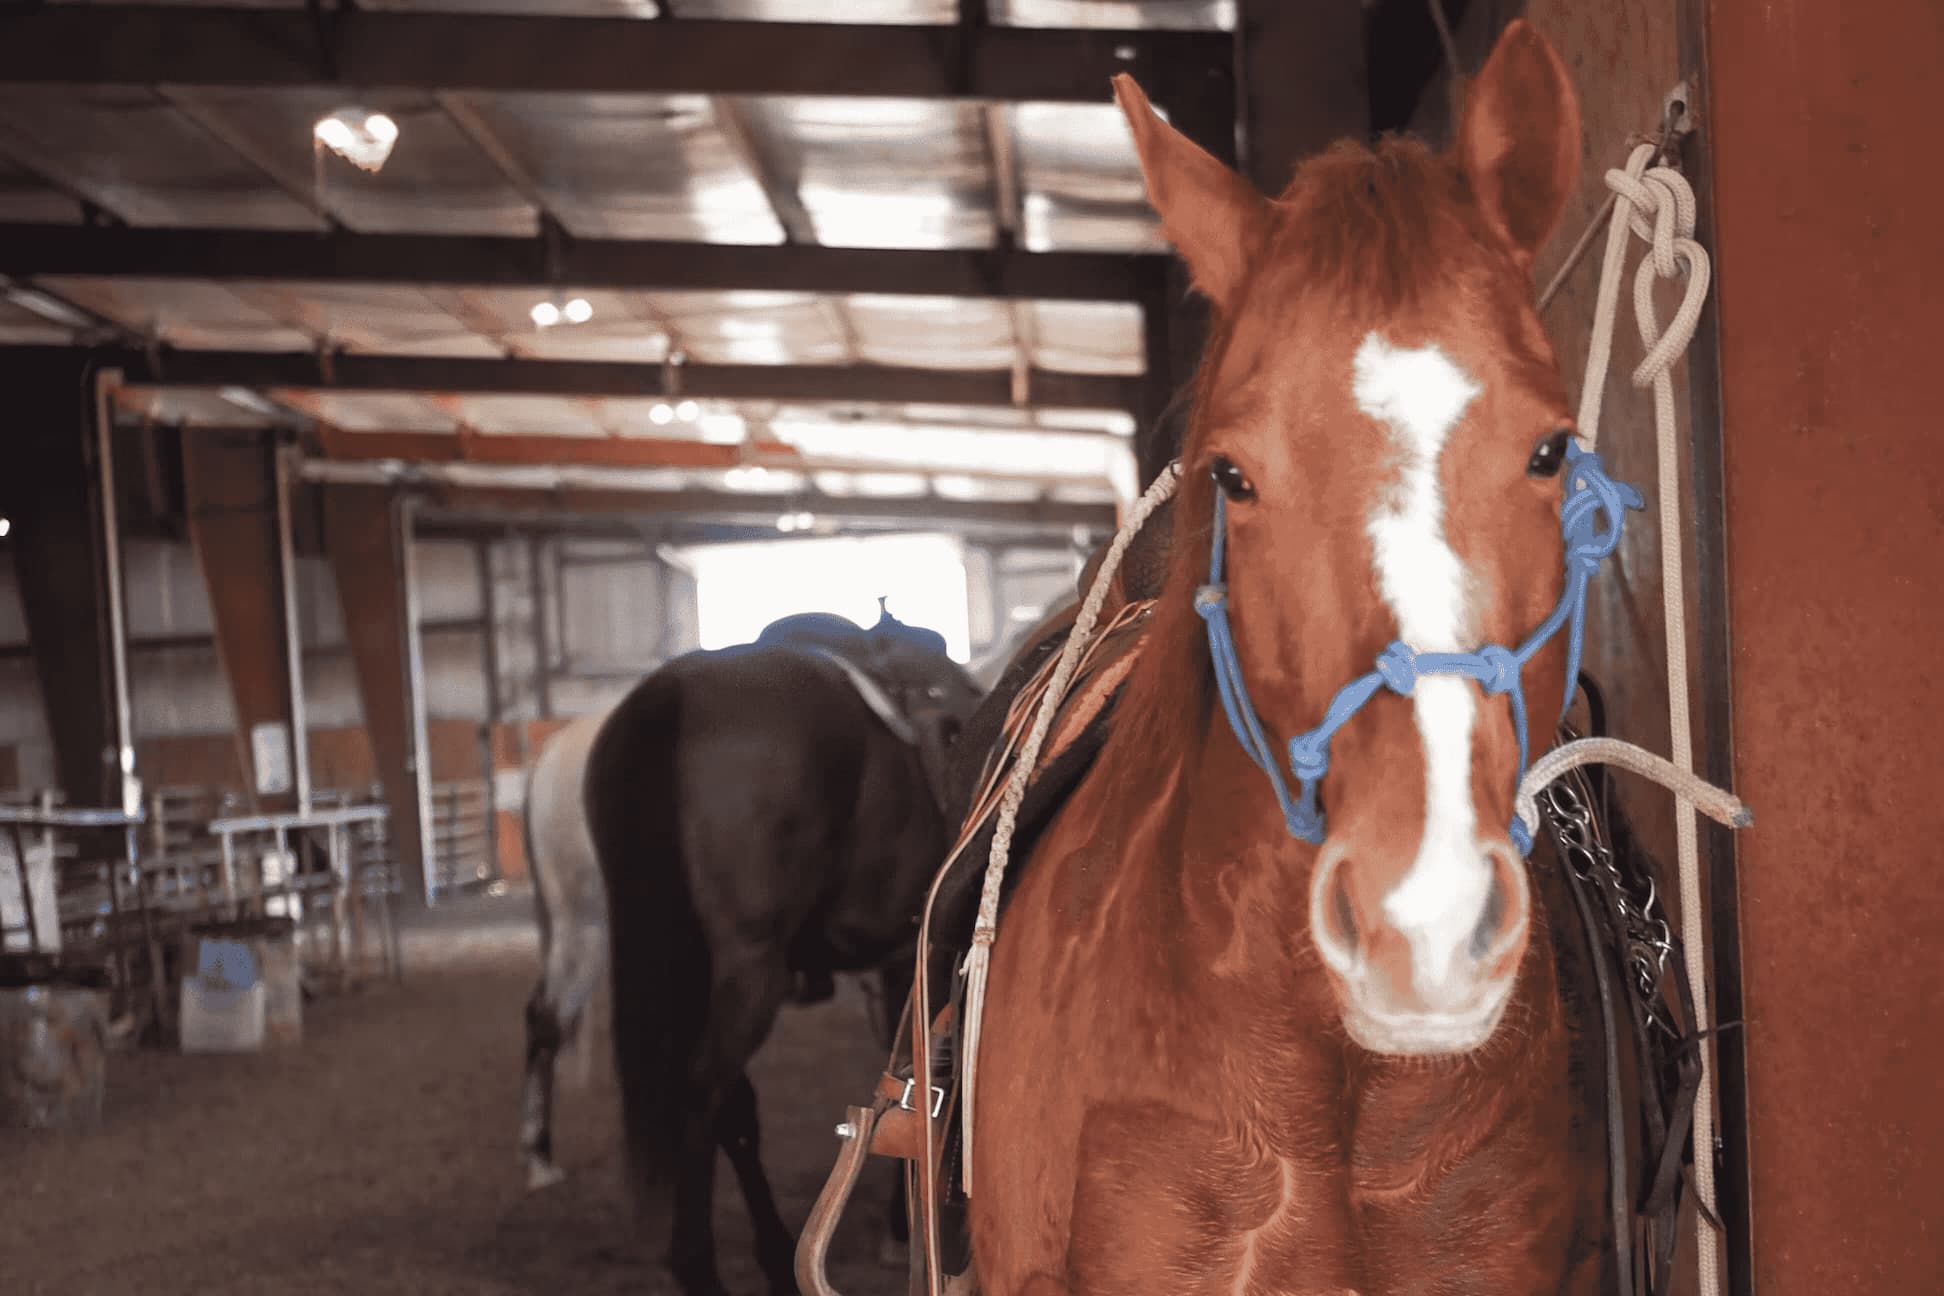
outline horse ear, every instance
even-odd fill
[[[1237,297],[1249,260],[1266,236],[1271,223],[1271,205],[1249,183],[1159,117],[1134,79],[1124,72],[1113,79],[1116,99],[1131,129],[1151,204],[1160,218],[1165,235],[1187,265],[1197,288],[1219,309],[1227,309]]]
[[[1476,197],[1522,261],[1528,265],[1555,226],[1578,178],[1582,130],[1579,106],[1565,66],[1551,44],[1522,18],[1509,23],[1469,91],[1457,138],[1460,163]]]

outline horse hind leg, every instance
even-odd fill
[[[712,1116],[700,1110],[681,1114],[682,1130],[676,1157],[668,1266],[685,1296],[728,1296],[717,1267],[713,1215],[717,1139]]]
[[[522,1098],[521,1149],[527,1172],[527,1189],[532,1192],[559,1183],[564,1176],[553,1160],[552,1117],[555,1065],[564,1029],[549,994],[545,977],[534,988],[525,1009],[526,1041],[525,1073]]]
[[[526,1006],[527,1051],[522,1107],[522,1150],[529,1192],[561,1183],[564,1173],[552,1159],[554,1094],[562,1049],[572,1047],[575,1059],[574,1079],[582,1089],[591,1083],[594,1024],[587,1021],[590,1006],[600,1000],[605,969],[606,932],[598,928],[570,928],[559,933],[547,952],[545,969]]]
[[[757,1258],[774,1296],[795,1296],[798,1291],[794,1275],[795,1238],[781,1218],[760,1155],[760,1123],[755,1089],[746,1072],[740,1072],[726,1088],[715,1122],[715,1134],[736,1175],[754,1226]]]

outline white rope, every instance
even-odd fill
[[[1694,774],[1688,688],[1677,423],[1670,370],[1691,339],[1710,281],[1710,258],[1693,238],[1696,210],[1692,188],[1679,172],[1667,166],[1648,167],[1657,150],[1651,143],[1634,148],[1625,169],[1608,170],[1605,181],[1615,200],[1599,289],[1579,415],[1579,434],[1589,446],[1595,443],[1630,232],[1650,244],[1634,276],[1634,307],[1645,355],[1630,377],[1636,387],[1652,387],[1655,401],[1662,575],[1672,761],[1666,762],[1634,749],[1648,764],[1643,769],[1633,755],[1618,760],[1612,752],[1590,759],[1610,759],[1665,782],[1676,794],[1676,830],[1684,954],[1693,994],[1695,1032],[1708,1029],[1707,963],[1696,835],[1696,805],[1712,813],[1721,807],[1703,795]],[[1722,1280],[1718,1238],[1706,1219],[1715,1212],[1713,1044],[1703,1035],[1693,1125],[1694,1186],[1698,1201],[1697,1262],[1700,1296],[1718,1296]],[[1688,281],[1680,306],[1664,330],[1655,315],[1654,280],[1684,278]],[[1740,827],[1748,821],[1745,808],[1727,822]],[[1520,814],[1531,804],[1522,783]]]
[[[1155,510],[1173,494],[1180,475],[1179,464],[1169,464],[1136,503],[1108,549],[1069,635],[1010,774],[1000,803],[966,969],[967,982],[962,1029],[961,1108],[963,1138],[962,1183],[968,1198],[972,1191],[973,1137],[975,1076],[991,948],[995,941],[1000,896],[1020,806],[1053,720],[1079,662],[1089,644],[1115,574],[1129,544]]]
[[[1541,827],[1537,798],[1539,792],[1570,770],[1592,763],[1613,765],[1660,784],[1716,821],[1734,829],[1752,825],[1753,814],[1739,798],[1633,743],[1599,736],[1576,740],[1551,750],[1534,763],[1520,783],[1515,800],[1515,811],[1536,839]]]

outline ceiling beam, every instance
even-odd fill
[[[1167,258],[1153,254],[995,250],[897,250],[561,238],[556,264],[544,239],[514,237],[115,228],[23,224],[7,226],[0,242],[0,273],[18,276],[115,276],[204,281],[316,281],[450,287],[576,288],[625,291],[738,290],[839,294],[860,293],[1053,300],[1137,301],[1164,270]]]
[[[616,398],[690,397],[736,401],[840,402],[1012,407],[1012,376],[1009,371],[955,371],[881,366],[711,365],[688,363],[672,369],[680,378],[672,391],[663,365],[591,361],[387,356],[343,353],[327,355],[162,349],[155,352],[124,348],[95,351],[100,365],[122,369],[126,386],[213,387],[425,393],[522,394]],[[1138,408],[1139,379],[1041,372],[1030,379],[1037,407],[1119,410]],[[75,353],[71,347],[0,348],[25,363],[55,363]]]
[[[695,488],[670,489],[643,477],[641,470],[601,466],[464,464],[308,459],[299,464],[300,480],[322,486],[386,486],[419,491],[438,507],[454,512],[526,515],[605,513],[707,518],[715,521],[773,525],[779,514],[802,511],[853,522],[916,523],[927,526],[972,522],[1019,528],[1090,528],[1110,532],[1115,524],[1115,505],[1046,498],[1027,500],[965,500],[931,493],[901,497],[835,496],[819,491],[751,492]]]
[[[13,5],[0,12],[0,83],[297,87],[316,86],[500,92],[671,92],[742,95],[832,95],[1106,103],[1113,74],[1132,71],[1162,102],[1180,78],[1230,77],[1234,43],[1229,32],[1054,30],[998,26],[924,26],[693,20],[681,22],[336,9],[321,24],[303,9],[258,10],[216,7]]]

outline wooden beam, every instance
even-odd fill
[[[464,437],[443,433],[401,432],[346,432],[328,425],[320,429],[320,441],[328,457],[341,460],[394,460],[419,463],[467,463],[512,465],[565,464],[639,468],[732,469],[744,461],[745,447],[682,439],[493,434]],[[755,442],[746,449],[761,454],[770,467],[777,456],[796,456],[795,448],[780,442]]]
[[[214,625],[217,656],[234,700],[239,768],[245,772],[245,795],[264,808],[283,809],[295,804],[293,736],[299,732],[291,691],[283,618],[283,583],[280,569],[274,449],[267,439],[255,433],[203,430],[183,437],[183,463],[188,530],[205,580]],[[258,796],[263,771],[258,770],[252,736],[260,725],[282,726],[285,767],[292,777],[288,791]]]
[[[411,907],[425,904],[429,846],[423,826],[415,701],[404,647],[412,630],[401,577],[408,559],[391,490],[381,486],[346,486],[323,492],[325,545],[335,578],[347,638],[354,660],[364,718],[389,811],[392,860],[400,881],[402,900]]]
[[[1111,76],[1122,70],[1164,85],[1188,71],[1227,70],[1230,44],[1227,33],[1159,30],[1056,30],[1001,26],[878,25],[691,20],[673,21],[336,9],[319,19],[301,9],[91,6],[11,6],[0,15],[0,82],[78,85],[317,87],[365,86],[436,91],[868,96],[1105,103]]]
[[[957,371],[866,365],[838,366],[682,364],[678,391],[670,391],[662,365],[598,361],[424,357],[336,353],[326,357],[298,354],[163,349],[154,354],[126,348],[94,351],[101,363],[122,368],[130,387],[240,387],[263,389],[519,394],[623,398],[690,397],[704,399],[1013,407],[1011,371]],[[1031,378],[1035,406],[1108,410],[1139,408],[1140,381],[1134,378],[1041,372]],[[52,363],[76,354],[70,347],[23,347],[10,349],[29,368],[36,359]]]
[[[834,294],[855,293],[1053,300],[1138,301],[1142,272],[1162,259],[1150,254],[1002,249],[866,249],[797,245],[734,245],[671,241],[560,238],[556,252],[542,237],[149,228],[10,224],[0,245],[0,273],[15,276],[132,276],[153,279],[231,282],[325,282],[471,288],[523,288],[545,293],[560,284],[588,291],[779,291]]]

